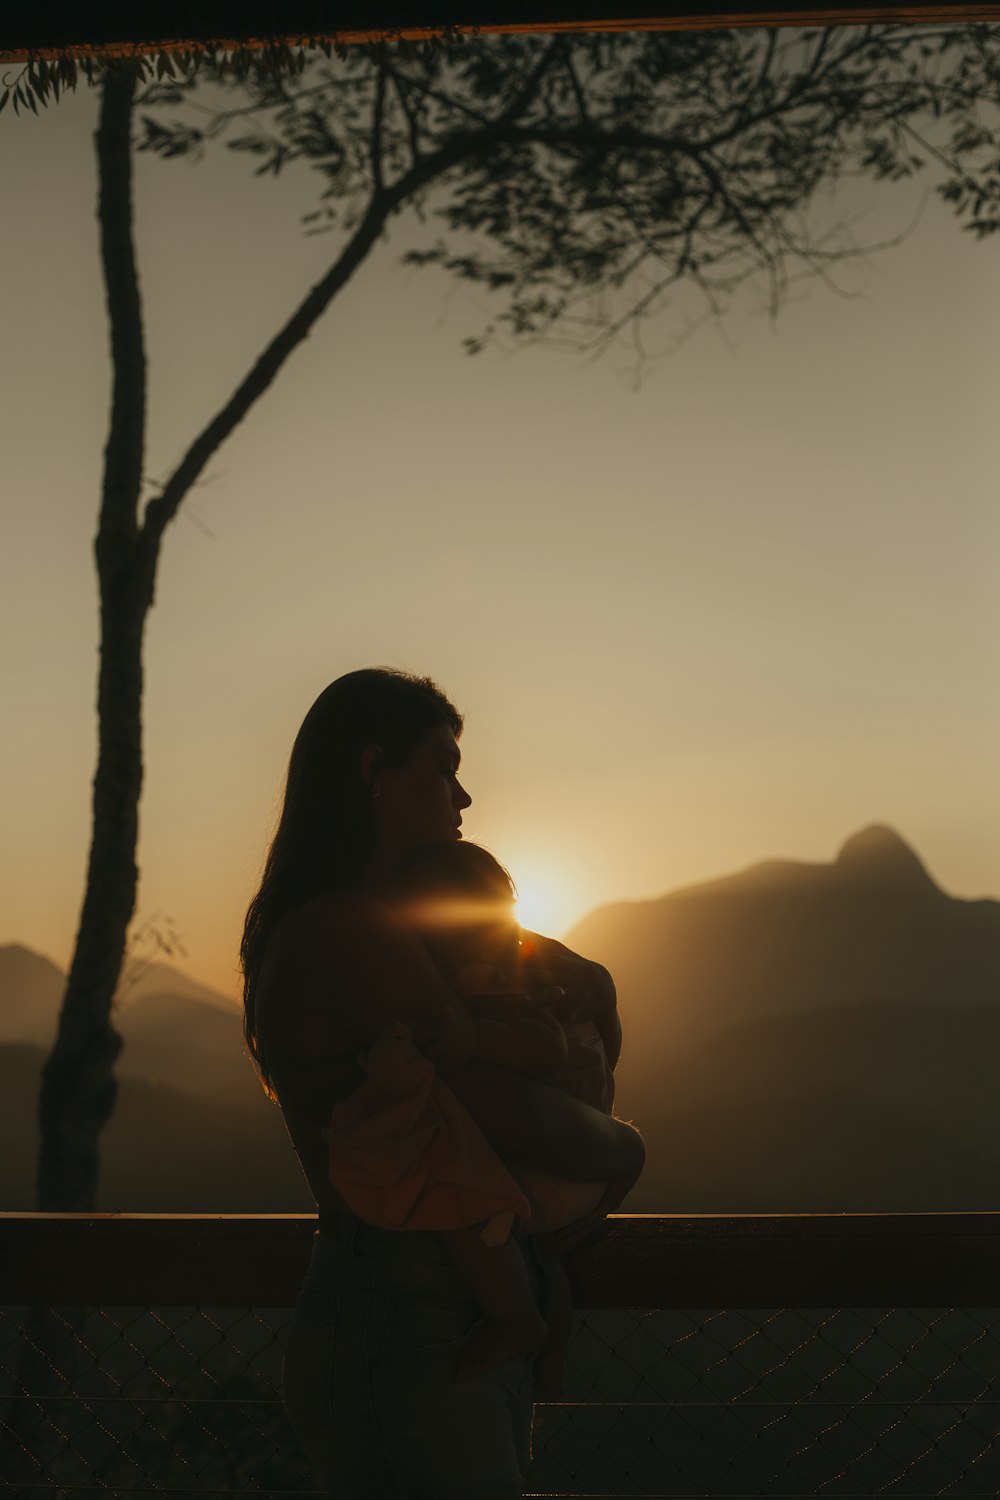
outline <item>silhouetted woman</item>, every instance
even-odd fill
[[[323,1482],[342,1500],[516,1500],[531,1453],[532,1365],[527,1353],[465,1381],[455,1379],[455,1353],[483,1315],[438,1234],[367,1226],[350,1213],[328,1178],[327,1126],[332,1110],[364,1081],[359,1057],[394,1021],[416,1022],[458,1002],[417,937],[394,913],[387,893],[415,849],[459,838],[462,812],[472,801],[457,779],[462,717],[432,681],[381,668],[344,675],[322,692],[303,721],[290,757],[283,809],[259,890],[248,911],[242,946],[246,1037],[264,1083],[276,1098],[319,1209],[319,1229],[285,1352],[285,1402],[293,1426]],[[496,1065],[475,1061],[445,1071],[447,1081],[511,1171],[529,1165],[567,1177],[620,1178],[639,1175],[644,1152],[637,1132],[566,1094]],[[545,961],[565,987],[593,985],[604,972],[552,944]],[[518,1240],[531,1287],[544,1312],[543,1271],[529,1236]],[[566,1247],[592,1226],[567,1231]]]

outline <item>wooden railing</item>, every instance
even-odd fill
[[[1000,1271],[1000,1213],[922,1215],[614,1216],[602,1241],[568,1260],[579,1316],[564,1400],[542,1408],[529,1493],[549,1497],[587,1494],[802,1495],[883,1493],[899,1485],[912,1496],[996,1497],[1000,1492],[1000,1420],[996,1382],[1000,1356]],[[118,1494],[316,1494],[316,1482],[287,1425],[280,1398],[280,1356],[317,1222],[312,1216],[58,1215],[0,1213],[0,1340],[4,1345],[0,1414],[0,1500],[5,1496]]]
[[[567,1260],[577,1305],[583,1308],[634,1307],[742,1307],[1000,1306],[1000,1213],[745,1215],[734,1216],[612,1215],[604,1240]],[[83,1215],[0,1213],[0,1304],[97,1305],[199,1304],[220,1306],[291,1305],[304,1274],[316,1221],[312,1216],[95,1214]]]

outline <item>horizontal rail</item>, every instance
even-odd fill
[[[431,0],[416,19],[407,0],[355,0],[338,6],[334,14],[325,14],[308,0],[212,0],[147,0],[141,8],[116,0],[101,0],[101,4],[49,0],[45,6],[15,6],[0,26],[0,62],[27,62],[31,53],[49,59],[67,56],[94,58],[158,51],[186,51],[204,46],[257,48],[278,43],[296,47],[303,39],[363,43],[378,37],[421,39],[445,28],[490,34],[650,29],[675,30],[888,23],[986,22],[1000,20],[1000,4],[938,1],[874,0],[744,0],[645,0],[537,0],[512,6],[511,0]]]
[[[1000,1213],[677,1216],[673,1215],[612,1215],[603,1240],[568,1257],[567,1264],[578,1307],[710,1308],[1000,1306]],[[0,1214],[0,1303],[8,1305],[291,1306],[304,1274],[316,1225],[314,1215]]]

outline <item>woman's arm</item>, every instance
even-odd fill
[[[445,1081],[467,1109],[515,1176],[519,1167],[529,1167],[579,1181],[633,1182],[641,1173],[646,1156],[642,1137],[634,1127],[614,1118],[555,1087],[519,1073],[477,1061],[441,1071]]]
[[[308,974],[312,1005],[330,1015],[363,1046],[369,1047],[387,1026],[400,1019],[415,1029],[435,1012],[450,1008],[465,1015],[464,1003],[446,983],[415,934],[372,898],[335,895],[313,904],[308,923],[296,930],[296,955]],[[646,1153],[641,1138],[633,1128],[559,1090],[504,1066],[478,1061],[438,1070],[513,1171],[518,1163],[582,1181],[617,1180],[639,1176]]]
[[[543,1074],[564,1066],[568,1060],[568,1049],[565,1031],[555,1016],[547,1009],[537,1008],[530,1017],[509,1020],[482,1018],[477,1021],[480,1047],[478,1055],[483,1061],[489,1061],[529,1074]]]

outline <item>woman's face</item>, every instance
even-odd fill
[[[427,843],[452,841],[460,838],[461,812],[471,804],[471,798],[458,781],[457,774],[461,756],[455,736],[450,726],[442,724],[428,730],[417,742],[401,767],[385,767],[377,771],[375,779],[378,794],[373,804],[382,843],[401,848]]]

